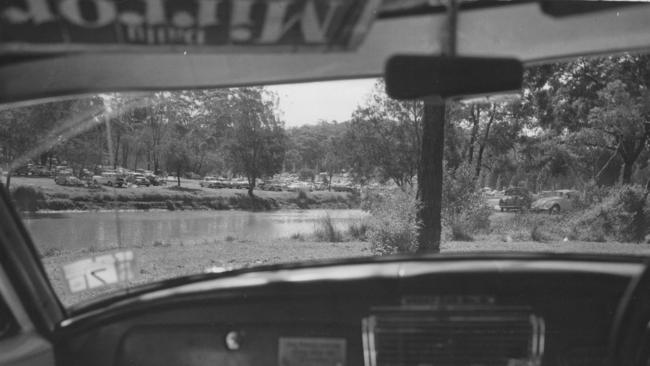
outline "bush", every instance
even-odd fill
[[[298,190],[297,199],[298,200],[306,200],[308,199],[308,195],[306,191],[307,190],[302,189]]]
[[[315,172],[314,170],[308,169],[303,169],[298,172],[298,173],[300,180],[307,181],[312,181],[314,180]]]
[[[165,203],[167,210],[172,211],[174,211],[176,208],[174,204],[171,200],[167,200]]]
[[[367,241],[367,233],[369,226],[367,222],[361,221],[362,222],[353,223],[349,225],[347,232],[350,238],[354,240],[363,241]]]
[[[341,242],[343,238],[341,232],[335,228],[331,218],[328,214],[318,220],[316,224],[316,228],[314,232],[314,236],[316,241],[325,242]]]
[[[455,223],[451,225],[451,236],[452,240],[457,241],[473,241],[474,239],[466,230],[465,226],[459,223]]]
[[[305,241],[305,236],[303,234],[299,233],[295,233],[290,236],[290,239],[303,242]]]
[[[31,186],[19,186],[12,190],[12,196],[17,209],[20,211],[31,212],[35,212],[41,206],[44,199],[44,196],[42,192],[39,188]]]
[[[534,225],[531,231],[531,240],[538,242],[544,242],[548,240],[548,238],[543,234],[538,225]]]
[[[51,199],[46,201],[46,205],[47,209],[54,210],[71,210],[76,208],[74,202],[68,199]]]
[[[571,234],[580,240],[593,241],[602,241],[609,239],[625,242],[642,242],[648,233],[648,226],[650,222],[650,208],[647,203],[647,195],[643,187],[636,185],[625,185],[611,188],[608,195],[599,203],[593,205],[571,221],[574,228]]]
[[[414,192],[405,192],[401,190],[395,190],[391,192],[377,193],[367,196],[363,205],[371,214],[367,231],[368,239],[371,243],[371,248],[374,254],[383,255],[396,253],[415,252],[418,247],[417,236],[420,223],[417,217],[419,205]]]
[[[442,219],[444,224],[452,229],[452,236],[455,237],[454,231],[464,233],[469,236],[469,234],[488,230],[490,226],[490,216],[493,210],[487,205],[486,201],[476,186],[474,171],[469,164],[463,164],[455,170],[450,170],[445,167],[443,181]]]

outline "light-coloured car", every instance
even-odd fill
[[[208,188],[213,188],[217,184],[218,180],[216,177],[212,176],[205,176],[199,183],[201,187]]]
[[[114,172],[104,172],[99,175],[92,176],[92,181],[94,185],[120,186],[124,183],[124,180],[121,176]]]
[[[579,192],[574,190],[557,190],[546,196],[538,199],[532,203],[531,208],[532,211],[546,211],[552,214],[569,211],[574,208],[574,202],[579,196]]]

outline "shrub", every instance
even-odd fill
[[[176,208],[174,204],[171,200],[166,200],[165,203],[167,210],[172,211],[174,211]]]
[[[538,242],[543,242],[547,241],[547,237],[543,234],[538,225],[534,225],[531,231],[531,240]]]
[[[459,223],[455,223],[451,225],[451,236],[452,240],[457,241],[473,241],[474,239],[466,230],[465,226]]]
[[[619,241],[628,242],[642,242],[647,234],[650,221],[650,208],[647,203],[647,195],[643,187],[636,185],[627,185],[612,188],[602,202],[593,205],[572,220],[573,229],[572,234],[580,240],[597,241],[603,241],[609,238]]]
[[[398,189],[390,192],[376,193],[367,197],[364,205],[371,215],[367,231],[368,239],[371,243],[371,248],[374,254],[383,255],[396,253],[415,252],[418,246],[417,237],[420,224],[417,215],[419,205],[414,192],[406,192]]]
[[[12,190],[12,196],[18,210],[20,211],[33,212],[37,211],[37,210],[44,200],[44,196],[42,192],[39,188],[31,186],[19,186]]]
[[[305,236],[303,234],[299,233],[295,233],[290,236],[290,238],[293,240],[301,241],[305,241]]]
[[[347,232],[350,238],[354,240],[365,241],[367,240],[367,232],[369,227],[368,223],[364,221],[353,223],[349,225]]]
[[[71,210],[76,208],[74,202],[68,199],[51,199],[46,201],[46,205],[47,209],[54,210]]]
[[[329,215],[326,215],[318,220],[316,224],[316,228],[314,232],[314,236],[316,241],[325,242],[342,242],[342,235],[340,231],[336,229]]]
[[[310,169],[303,169],[298,172],[298,173],[300,180],[307,181],[313,181],[315,175],[315,171]]]
[[[43,258],[58,256],[60,256],[62,253],[61,249],[52,247],[41,251],[40,256]]]
[[[445,225],[451,227],[453,236],[454,230],[468,234],[489,229],[490,225],[490,216],[493,210],[487,204],[484,198],[480,192],[476,187],[475,173],[469,164],[463,164],[455,170],[450,170],[445,167],[443,181],[442,218]]]
[[[297,199],[300,200],[306,200],[308,199],[308,195],[306,191],[307,190],[301,189],[299,191],[298,189]]]

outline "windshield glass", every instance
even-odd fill
[[[418,179],[422,152],[423,103],[393,101],[385,95],[382,79],[208,90],[191,90],[142,93],[109,93],[0,109],[0,145],[3,180],[38,250],[54,288],[65,305],[71,305],[135,285],[195,274],[270,264],[319,259],[381,255],[417,251],[420,226]],[[646,237],[649,217],[647,201],[648,163],[650,57],[627,54],[613,57],[581,59],[527,69],[521,98],[471,103],[447,101],[445,129],[441,251],[550,251],[647,252]],[[536,201],[565,191],[570,199]]]

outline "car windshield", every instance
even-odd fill
[[[0,111],[0,141],[3,181],[32,238],[54,288],[66,307],[113,293],[119,289],[189,275],[269,264],[333,258],[372,256],[417,251],[420,226],[418,176],[422,152],[423,103],[401,102],[387,98],[381,78],[320,83],[131,93],[109,93],[4,107]],[[649,252],[646,237],[650,214],[648,205],[650,92],[650,56],[623,53],[617,56],[577,59],[527,68],[520,98],[469,103],[461,101],[448,101],[444,152],[441,251],[548,251]],[[560,189],[576,191],[571,205],[535,206],[531,198],[557,195]],[[107,275],[105,263],[120,263],[116,273]]]

